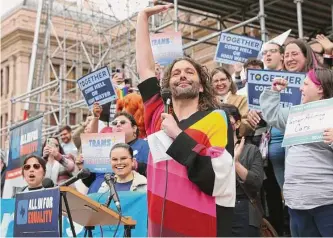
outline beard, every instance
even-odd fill
[[[194,99],[198,97],[199,96],[200,88],[200,82],[193,82],[192,80],[192,83],[186,87],[184,88],[178,87],[178,86],[180,82],[174,83],[176,84],[171,85],[170,90],[171,88],[172,97],[177,100],[190,99]]]

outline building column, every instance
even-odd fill
[[[3,78],[2,84],[3,83],[1,90],[3,94],[2,97],[6,99],[7,97],[7,91],[6,93],[7,87],[7,81],[8,83],[7,74],[7,65],[4,65],[2,69],[3,71],[3,76],[2,74]],[[4,99],[3,103],[5,101]]]
[[[8,87],[7,102],[8,116],[10,124],[11,122],[12,124],[14,119],[13,110],[13,106],[10,100],[12,98],[13,94],[14,87],[15,83],[15,73],[16,75],[15,68],[15,56],[11,56],[8,60],[9,62],[9,82],[8,80],[9,85],[6,87]]]

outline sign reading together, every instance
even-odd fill
[[[261,94],[266,88],[270,89],[274,78],[285,78],[288,82],[288,87],[281,91],[281,99],[280,103],[282,107],[289,107],[300,104],[301,100],[301,93],[299,89],[303,82],[307,74],[299,73],[293,73],[281,71],[261,70],[256,70],[248,69],[247,72],[248,94],[248,101],[249,109],[261,110],[260,108],[259,99]]]
[[[215,61],[221,63],[230,64],[234,64],[238,62],[245,63],[248,58],[257,58],[262,46],[263,42],[260,40],[249,37],[244,36],[230,33],[226,33],[222,32],[216,49],[215,57]]]
[[[101,106],[107,103],[117,99],[117,95],[112,83],[110,74],[108,69],[105,65],[105,67],[99,69],[89,74],[84,76],[77,80],[77,82],[82,93],[89,108],[92,109],[94,102],[98,102]]]

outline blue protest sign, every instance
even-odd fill
[[[307,74],[301,73],[294,73],[282,71],[260,70],[256,70],[248,69],[247,72],[248,96],[248,105],[250,109],[260,110],[259,98],[261,94],[265,88],[271,88],[272,82],[274,78],[285,78],[288,82],[288,87],[284,90],[281,91],[281,98],[280,103],[282,107],[288,107],[300,104],[301,100],[301,93],[299,89],[303,82]]]
[[[41,156],[42,152],[42,124],[43,116],[38,116],[11,128],[10,133],[9,153],[8,160],[8,167],[6,171],[6,178],[5,185],[3,193],[3,198],[11,198],[13,191],[13,187],[22,187],[22,174],[21,167],[26,156],[30,154],[35,153]]]
[[[132,237],[147,237],[147,220],[148,222],[147,213],[147,192],[142,192],[120,191],[119,195],[121,203],[123,216],[131,216],[137,223],[134,229],[132,229]],[[1,228],[1,237],[13,237],[14,235],[13,231],[14,219],[15,199],[0,199],[1,207],[1,212],[0,216]],[[93,230],[93,237],[112,237],[117,226],[102,226],[102,234],[99,226]],[[73,237],[70,226],[69,221],[67,217],[63,216],[62,218],[63,230],[62,237]],[[96,193],[88,195],[88,196],[99,203],[104,204],[108,196],[108,193],[101,194]],[[84,227],[81,225],[74,222],[75,231],[78,237],[84,237]],[[121,225],[115,237],[123,237],[124,231],[124,227]],[[112,202],[111,208],[114,210],[117,210]]]
[[[222,31],[216,50],[215,57],[215,61],[222,63],[229,64],[234,64],[238,62],[242,63],[246,62],[248,58],[257,58],[262,46],[263,42],[259,40],[249,37],[239,35],[230,33],[223,33]]]
[[[90,74],[84,76],[77,80],[77,82],[82,93],[89,108],[92,109],[94,102],[99,102],[100,105],[103,105],[109,102],[113,101],[117,99],[117,94],[115,90],[111,81],[111,77],[108,69],[105,65],[105,67],[99,69],[90,73]]]
[[[16,197],[15,209],[14,224],[14,237],[30,236],[39,237],[59,237],[59,222],[58,224],[60,193],[59,188],[54,188],[52,189],[42,190],[17,194]]]

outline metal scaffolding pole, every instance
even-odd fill
[[[174,0],[174,28],[177,33],[178,31],[178,0]]]
[[[260,17],[260,22],[261,36],[261,40],[264,42],[268,41],[267,40],[267,35],[265,23],[265,18],[266,16],[264,12],[264,0],[259,0],[259,5],[260,9],[259,11],[261,16]]]
[[[201,43],[205,42],[218,36],[223,32],[228,32],[243,26],[255,21],[259,19],[260,19],[261,15],[260,14],[256,16],[247,20],[248,21],[240,22],[240,23],[223,30],[220,32],[219,32],[215,32],[211,34],[201,38],[194,42],[189,43],[183,46],[183,48],[184,50],[194,46]]]
[[[295,5],[296,3],[297,11],[297,16],[298,28],[298,32],[299,38],[303,38],[303,29],[302,12],[302,6],[303,0],[294,0]]]

